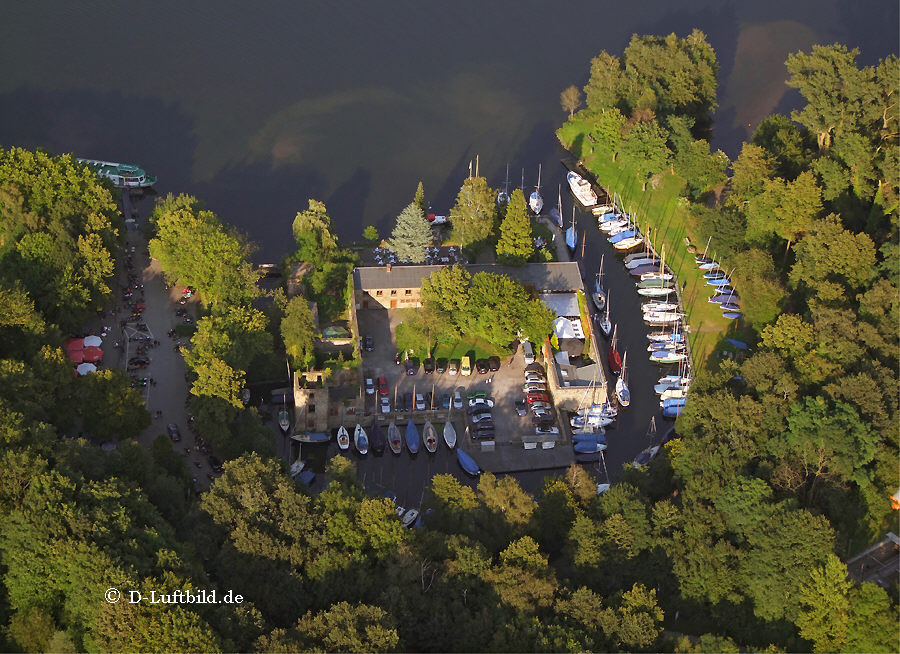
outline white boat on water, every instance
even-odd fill
[[[540,186],[541,166],[539,163],[539,170],[538,183],[534,191],[529,198],[529,205],[535,215],[540,215],[543,205],[543,199],[539,192]]]
[[[623,251],[628,250],[641,245],[643,242],[643,238],[636,236],[624,239],[612,245],[616,250]]]
[[[422,436],[425,449],[430,453],[435,453],[437,448],[437,436],[435,428],[430,421],[426,421],[423,429]]]
[[[651,311],[643,313],[643,321],[649,325],[662,325],[675,323],[681,320],[682,314],[676,311],[668,312]]]
[[[645,272],[640,275],[640,281],[657,280],[661,280],[668,281],[672,280],[674,276],[670,273],[662,272]]]
[[[628,407],[630,403],[630,392],[627,385],[626,374],[627,351],[623,356],[622,367],[617,381],[615,385],[615,395],[622,407]]]
[[[369,445],[368,441],[368,437],[363,427],[357,422],[354,433],[354,444],[359,453],[363,455],[367,454]]]
[[[402,445],[402,438],[399,430],[394,421],[391,421],[388,428],[388,443],[392,452],[399,455],[401,453]]]
[[[603,273],[604,255],[601,255],[601,261],[599,269],[595,279],[594,288],[591,296],[594,303],[598,310],[601,311],[606,307],[607,301],[607,292],[603,287]]]
[[[622,218],[618,218],[613,220],[604,222],[599,225],[599,229],[609,234],[611,231],[620,227],[624,227],[628,225],[628,221]]]
[[[135,165],[89,159],[77,158],[77,162],[84,164],[99,176],[108,179],[118,188],[146,188],[156,184],[157,178],[147,175],[144,170]]]
[[[606,298],[606,309],[604,314],[598,322],[599,328],[605,337],[609,337],[612,330],[612,324],[610,318],[610,297],[608,292]]]
[[[598,199],[596,193],[592,190],[590,182],[582,177],[574,171],[570,171],[567,175],[567,179],[573,194],[585,207],[592,207],[596,205]]]
[[[456,447],[457,437],[456,431],[452,424],[448,415],[448,419],[444,426],[443,433],[443,437],[446,444],[448,448],[452,449]]]
[[[669,287],[653,287],[651,288],[642,288],[637,290],[638,294],[647,297],[664,297],[674,292],[676,289]]]
[[[594,216],[601,216],[607,213],[613,212],[615,208],[614,206],[606,204],[602,204],[592,207],[591,211]]]
[[[676,352],[668,350],[654,350],[649,357],[651,362],[663,364],[670,363],[678,363],[686,358],[686,354],[683,352]]]
[[[679,307],[677,303],[662,301],[649,301],[642,304],[642,311],[645,313],[659,311],[676,311]]]

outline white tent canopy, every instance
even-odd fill
[[[86,337],[83,339],[85,347],[100,347],[102,344],[102,339],[98,336],[92,335]]]
[[[83,376],[96,371],[97,367],[91,363],[82,363],[76,367],[76,370],[79,375]]]

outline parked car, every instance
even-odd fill
[[[461,360],[459,371],[460,375],[465,376],[469,376],[471,373],[471,369],[470,358],[467,356],[463,356]]]
[[[480,412],[487,411],[491,410],[492,406],[483,401],[480,401],[474,404],[470,404],[467,408],[467,413],[470,415]]]
[[[128,368],[144,368],[148,366],[150,362],[147,358],[141,357],[133,357],[128,360]]]
[[[390,413],[391,409],[390,402],[389,398],[385,396],[380,396],[380,409],[382,414]]]
[[[488,365],[491,372],[497,372],[500,368],[500,360],[498,356],[493,356],[488,359]]]
[[[167,431],[171,441],[176,442],[181,441],[182,439],[179,429],[175,424],[171,423],[167,425]]]
[[[545,410],[540,410],[532,413],[532,424],[536,425],[549,424],[553,424],[555,420],[554,414]]]
[[[374,338],[370,335],[365,335],[363,338],[363,349],[366,351],[372,351],[375,349]]]
[[[467,398],[468,400],[479,399],[486,399],[487,395],[486,391],[482,390],[474,391],[468,393]]]
[[[449,364],[447,372],[451,375],[457,375],[459,371],[459,367],[460,363],[459,360],[454,359],[449,361]]]
[[[550,398],[548,394],[544,392],[529,392],[526,396],[526,401],[530,404],[534,402],[549,402]]]
[[[555,435],[559,434],[559,429],[554,426],[537,426],[535,430],[536,434],[541,435]]]
[[[493,419],[490,410],[480,412],[476,413],[471,416],[471,421],[476,424],[483,421]]]
[[[515,403],[515,407],[517,415],[521,417],[526,415],[527,411],[527,405],[524,399],[522,400],[517,400]]]
[[[367,377],[365,380],[365,391],[367,395],[374,395],[375,389],[374,383],[372,378]]]
[[[493,427],[489,428],[485,428],[484,430],[471,430],[470,433],[471,437],[475,440],[485,439],[489,439],[493,438],[495,433]]]
[[[527,372],[525,375],[525,383],[532,383],[530,382],[539,383],[545,383],[546,379],[543,375],[533,372]]]
[[[402,405],[395,408],[399,411],[412,411],[413,401],[411,393],[404,393],[402,397]]]
[[[389,391],[388,390],[388,386],[386,378],[383,376],[379,376],[377,379],[378,390],[379,394],[383,396],[387,396]]]
[[[406,375],[416,375],[418,367],[414,358],[409,358],[405,360]]]
[[[423,369],[425,374],[432,374],[435,368],[435,364],[434,359],[429,357],[423,361]]]
[[[436,371],[438,374],[442,374],[446,371],[448,364],[448,360],[445,358],[439,358],[436,362]]]
[[[494,401],[491,399],[483,397],[478,397],[467,400],[469,407],[485,406],[490,407],[494,407]]]
[[[479,374],[484,374],[488,372],[488,362],[484,359],[477,359],[475,365],[476,365],[476,369]]]
[[[455,389],[453,396],[453,408],[457,409],[461,409],[463,406],[462,387]]]
[[[551,404],[547,402],[533,402],[530,406],[531,411],[535,411],[542,410],[549,411],[553,408]]]
[[[523,385],[523,392],[527,393],[532,392],[546,392],[548,386],[544,383],[530,382]]]
[[[451,405],[451,393],[443,393],[441,396],[441,406],[445,409],[449,409]]]
[[[415,393],[415,408],[420,411],[425,410],[426,406],[425,399],[421,393]]]

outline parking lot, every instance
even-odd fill
[[[518,416],[514,403],[523,398],[522,387],[525,376],[525,363],[521,352],[500,359],[498,370],[478,373],[472,361],[472,375],[437,373],[426,374],[420,361],[414,375],[407,374],[405,365],[396,363],[397,348],[392,335],[402,313],[383,309],[358,310],[357,318],[361,335],[373,337],[374,350],[362,352],[363,377],[373,379],[375,393],[365,395],[366,414],[382,416],[378,406],[378,376],[385,376],[392,411],[385,418],[404,422],[410,418],[409,411],[395,412],[395,396],[402,406],[404,396],[433,392],[435,410],[414,412],[416,422],[429,419],[435,422],[444,422],[449,412],[440,405],[444,393],[452,395],[458,388],[467,407],[466,395],[482,390],[495,401],[492,413],[495,426],[493,451],[481,452],[482,444],[465,437],[465,426],[473,424],[464,409],[452,409],[450,415],[458,434],[460,447],[479,454],[478,460],[484,469],[495,472],[560,467],[572,462],[571,449],[562,445],[566,435],[537,435],[529,414]],[[558,444],[551,450],[544,450],[538,445],[535,450],[525,450],[523,442],[545,441]]]

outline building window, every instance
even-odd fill
[[[390,296],[395,296],[397,295],[397,291],[395,290],[391,290],[390,294],[392,295]]]
[[[381,297],[383,295],[383,291],[379,290],[377,291],[376,292],[376,297]]]
[[[410,289],[406,289],[405,291],[405,295],[407,296],[411,296],[412,294],[412,290]]]
[[[311,413],[309,414],[315,413],[315,405],[313,404],[309,404],[308,407],[308,413]]]

